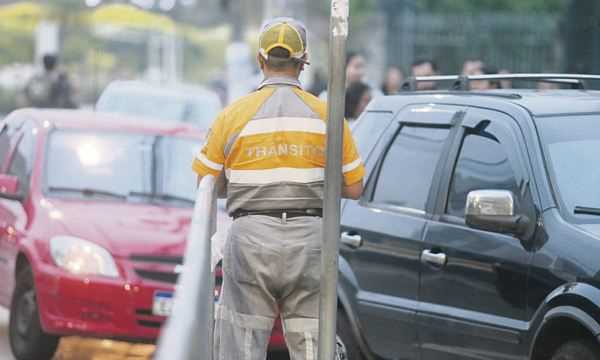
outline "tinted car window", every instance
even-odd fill
[[[394,140],[388,150],[382,163],[373,196],[373,202],[388,205],[424,210],[435,171],[444,143],[448,136],[449,132],[448,128],[404,126]]]
[[[392,118],[392,112],[368,112],[362,116],[354,128],[353,131],[356,140],[356,144],[360,154],[364,161],[366,161],[370,152],[382,134],[389,124]]]
[[[458,160],[456,165],[450,187],[447,209],[448,214],[459,217],[464,217],[464,213],[467,195],[470,191],[491,189],[498,190],[509,190],[518,195],[518,188],[515,175],[504,147],[493,135],[486,132],[479,133],[470,133],[465,136]]]

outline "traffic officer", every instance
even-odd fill
[[[234,219],[224,249],[222,294],[215,311],[214,360],[264,360],[274,320],[281,314],[287,344],[293,360],[317,358],[320,273],[326,132],[326,104],[302,89],[298,78],[308,59],[305,27],[298,21],[288,18],[276,18],[264,25],[260,35],[257,59],[265,79],[256,91],[227,107],[216,119],[204,146],[193,162],[193,169],[200,177],[208,175],[218,176],[224,171],[227,181],[227,210]],[[357,199],[362,192],[364,168],[347,123],[344,127],[343,169],[344,178],[343,197]]]

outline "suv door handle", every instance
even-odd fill
[[[441,267],[445,266],[447,262],[447,258],[446,254],[442,253],[434,253],[430,250],[423,250],[422,254],[421,255],[421,260],[422,262],[430,264]]]
[[[341,243],[346,245],[352,248],[358,248],[362,246],[362,238],[360,234],[349,232],[343,232],[341,235]]]

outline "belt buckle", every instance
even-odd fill
[[[287,224],[287,212],[282,212],[281,217],[282,224]]]

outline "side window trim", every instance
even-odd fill
[[[451,155],[446,150],[451,149],[456,142],[454,139],[459,136],[461,128],[459,125],[463,122],[468,107],[452,104],[413,103],[406,106],[398,112],[388,127],[382,134],[379,141],[384,140],[385,144],[379,154],[375,154],[373,150],[370,155],[371,161],[375,160],[375,164],[367,180],[363,194],[359,202],[359,206],[387,211],[391,211],[424,217],[431,216],[427,214],[435,214],[435,208],[437,205],[437,198],[444,187],[441,181],[440,174],[445,174],[444,168],[449,159],[452,159]],[[374,193],[384,159],[390,148],[404,125],[412,126],[444,128],[449,128],[449,134],[443,149],[434,174],[434,179],[431,185],[426,204],[425,210],[417,209],[386,204],[377,204],[373,202]],[[432,121],[416,121],[412,119],[404,120],[408,111],[425,107],[433,106],[439,106],[447,111],[452,111],[453,115],[449,120],[441,121],[435,119]]]
[[[449,136],[445,141],[444,148],[446,148],[452,134],[452,127],[443,125],[435,124],[407,122],[400,121],[396,123],[396,127],[391,135],[388,139],[383,149],[378,156],[375,166],[365,188],[365,191],[359,202],[361,206],[374,209],[396,212],[416,216],[427,217],[430,207],[430,200],[437,181],[434,179],[429,189],[425,210],[383,203],[378,203],[373,200],[377,184],[380,176],[383,163],[390,149],[397,137],[405,126],[413,126],[425,128],[443,128],[449,130]],[[443,157],[439,157],[438,164],[435,170],[435,175],[439,170]]]
[[[23,120],[15,133],[16,140],[11,150],[10,158],[7,163],[6,172],[9,174],[19,177],[20,183],[20,187],[22,186],[23,194],[30,194],[31,178],[35,160],[35,153],[37,136],[33,135],[31,131],[35,128],[35,124],[30,120]],[[30,152],[23,157],[25,174],[11,174],[13,163],[16,155],[24,141],[31,141],[31,144],[24,144],[27,145],[31,145],[31,149],[24,149]]]
[[[440,188],[436,201],[435,218],[442,221],[461,225],[465,225],[465,219],[446,213],[448,203],[451,184],[463,145],[465,139],[469,130],[476,129],[479,124],[483,121],[488,120],[492,121],[499,128],[496,132],[500,142],[506,150],[506,154],[513,169],[521,193],[515,195],[520,198],[527,186],[531,184],[531,176],[526,167],[523,150],[518,143],[518,136],[523,134],[516,127],[517,124],[510,123],[511,116],[503,112],[496,111],[492,109],[469,108],[459,127],[460,131],[457,135],[460,141],[456,141],[449,154]],[[506,118],[506,120],[493,119],[494,114],[502,116]],[[485,115],[479,120],[473,119],[478,114]],[[509,143],[510,146],[503,145]]]

